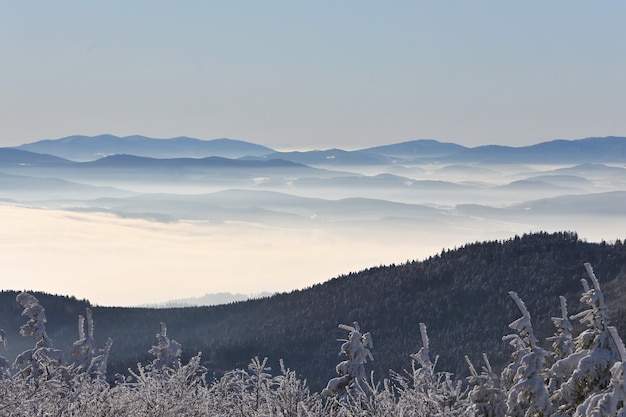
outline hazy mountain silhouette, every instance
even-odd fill
[[[276,152],[264,156],[264,158],[281,158],[309,165],[355,166],[382,165],[391,165],[407,163],[431,162],[443,156],[455,154],[467,148],[456,144],[439,142],[435,140],[420,139],[412,141],[351,151],[339,149],[317,150],[294,152]]]
[[[52,155],[76,161],[90,161],[116,154],[124,154],[156,158],[201,158],[212,156],[253,159],[283,159],[306,165],[355,166],[362,165],[390,165],[406,163],[444,162],[451,163],[460,162],[490,164],[532,163],[593,163],[597,162],[616,163],[623,162],[626,157],[626,138],[610,136],[572,140],[554,140],[521,147],[490,145],[469,148],[456,144],[423,139],[350,151],[339,149],[317,150],[297,152],[277,152],[267,147],[239,140],[225,139],[203,140],[185,137],[166,139],[156,139],[140,136],[119,137],[111,135],[101,135],[96,137],[74,136],[52,140],[45,140],[22,145],[16,149]]]
[[[469,148],[441,157],[442,161],[451,162],[467,162],[492,164],[515,163],[544,163],[555,164],[564,163],[623,162],[626,158],[626,137],[599,137],[597,138],[588,138],[577,140],[555,140],[528,146],[518,147],[491,145]]]
[[[521,147],[490,145],[469,148],[453,143],[445,143],[434,140],[418,140],[351,151],[337,149],[296,152],[278,152],[266,155],[265,158],[280,158],[310,165],[318,165],[353,166],[362,165],[438,163],[468,163],[494,165],[505,164],[537,163],[556,164],[605,162],[610,163],[623,162],[626,158],[626,137],[603,137],[601,138],[588,138],[576,140],[557,140]]]
[[[258,156],[274,152],[271,148],[239,140],[225,139],[202,140],[188,137],[180,137],[168,139],[156,139],[138,135],[122,137],[107,134],[92,137],[76,135],[58,139],[50,139],[22,145],[18,149],[29,151],[49,154],[77,161],[89,161],[116,154],[127,154],[157,158],[196,157],[219,156],[229,158],[238,158],[243,156],[254,155]]]
[[[255,190],[227,190],[215,193],[192,195],[168,194],[164,193],[139,195],[125,198],[102,198],[91,200],[79,200],[74,207],[66,205],[65,210],[72,210],[110,212],[123,217],[141,217],[169,222],[175,220],[209,220],[213,222],[234,221],[243,221],[285,225],[297,222],[304,224],[317,224],[321,226],[325,222],[368,220],[377,220],[394,217],[408,219],[420,219],[432,222],[437,219],[442,220],[445,214],[440,210],[422,205],[401,203],[378,199],[356,198],[347,198],[336,200],[295,196],[283,193]],[[327,226],[340,227],[335,223],[328,223]]]
[[[496,189],[505,190],[515,190],[519,191],[526,190],[536,190],[564,193],[571,192],[576,190],[576,188],[568,186],[555,184],[544,179],[535,179],[526,179],[514,181],[506,185],[496,187]]]
[[[587,178],[591,177],[624,178],[626,177],[626,168],[615,166],[608,166],[602,163],[583,163],[585,164],[576,165],[571,167],[559,168],[550,172],[555,174],[576,175]]]
[[[430,139],[421,139],[394,144],[372,147],[361,150],[360,152],[378,154],[414,162],[421,160],[427,160],[457,153],[468,148],[457,144],[442,142]]]
[[[523,210],[527,212],[531,212],[536,215],[543,214],[556,215],[566,213],[570,216],[593,213],[599,216],[624,216],[624,207],[626,207],[626,191],[612,191],[614,192],[578,195],[566,195],[543,199],[536,201],[522,203],[512,206],[509,210]]]
[[[301,164],[290,161],[280,159],[262,160],[251,160],[235,159],[213,156],[202,158],[154,158],[123,154],[116,154],[99,159],[94,161],[77,164],[77,166],[84,167],[115,168],[131,168],[135,169],[150,168],[175,168],[179,169],[184,168],[209,168],[230,169],[277,167],[281,168],[286,167],[308,168],[313,171],[314,169],[305,166]]]
[[[338,149],[331,149],[327,150],[298,151],[288,152],[274,152],[263,156],[263,158],[270,159],[283,159],[308,165],[318,165],[322,166],[327,165],[340,166],[363,165],[375,165],[392,164],[393,160],[385,155],[373,152],[359,151],[349,151]]]
[[[0,148],[0,168],[5,167],[28,166],[60,166],[73,164],[72,161],[51,155],[33,152],[12,148]]]
[[[528,221],[539,218],[551,218],[555,221],[561,219],[570,219],[583,216],[595,216],[590,218],[596,219],[597,225],[602,221],[609,224],[623,218],[624,214],[623,209],[626,205],[626,191],[613,191],[608,192],[585,194],[571,194],[549,197],[512,204],[505,207],[493,207],[476,204],[460,204],[455,207],[454,211],[462,215],[487,217],[493,219]],[[618,228],[615,233],[620,233]]]
[[[42,178],[5,174],[0,171],[0,195],[5,198],[23,201],[38,201],[50,199],[57,200],[61,200],[66,199],[71,200],[79,198],[84,199],[100,198],[104,196],[122,198],[136,195],[136,193],[108,186],[95,186],[82,184],[55,178]]]
[[[173,308],[188,307],[209,306],[222,305],[254,299],[268,297],[274,294],[266,292],[257,294],[248,294],[224,292],[220,292],[218,293],[206,294],[202,296],[169,300],[162,303],[159,303],[137,306],[143,308]]]
[[[9,174],[34,177],[63,179],[68,181],[87,183],[93,185],[111,185],[119,188],[138,189],[143,184],[179,184],[179,190],[191,187],[205,187],[238,188],[252,185],[267,178],[293,178],[308,176],[320,178],[347,174],[339,172],[320,169],[289,161],[277,159],[263,159],[257,160],[233,159],[213,156],[202,158],[154,158],[123,154],[107,156],[94,161],[84,162],[74,162],[47,155],[37,154],[10,148],[0,148],[0,171]]]
[[[592,181],[586,178],[579,176],[574,175],[570,175],[546,174],[547,175],[530,176],[525,179],[530,180],[541,181],[556,185],[575,188],[583,188],[588,187],[592,185]]]

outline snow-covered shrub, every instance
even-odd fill
[[[180,365],[180,356],[182,352],[182,345],[174,340],[170,340],[167,336],[167,328],[165,323],[161,322],[160,325],[160,332],[156,334],[158,344],[150,349],[148,352],[156,356],[151,365],[152,369],[157,370],[165,368],[177,369]]]
[[[94,338],[94,327],[91,309],[86,308],[87,333],[85,333],[85,316],[79,315],[78,319],[78,334],[79,339],[73,345],[73,355],[75,359],[74,363],[76,367],[82,369],[83,371],[87,371],[91,365],[92,360],[96,349]]]
[[[354,321],[353,326],[341,324],[338,327],[349,332],[347,339],[337,339],[343,343],[340,350],[340,354],[345,356],[345,360],[339,363],[336,367],[336,371],[340,376],[330,380],[321,395],[333,395],[341,403],[347,403],[351,401],[370,394],[370,389],[368,385],[364,365],[367,361],[367,358],[374,359],[369,349],[373,347],[372,339],[369,332],[362,334],[358,323]]]
[[[620,355],[620,360],[613,365],[611,369],[611,378],[608,387],[599,392],[588,397],[576,410],[574,416],[579,417],[603,417],[622,416],[626,415],[626,409],[624,408],[626,403],[626,381],[625,377],[626,367],[626,349],[615,328],[608,326],[609,333]]]
[[[600,392],[608,387],[614,377],[611,370],[614,364],[620,360],[619,350],[611,334],[607,309],[604,301],[604,297],[597,279],[590,264],[586,263],[585,267],[588,276],[592,282],[592,288],[585,279],[581,280],[584,291],[581,298],[581,302],[587,305],[587,309],[571,317],[586,325],[586,329],[574,339],[574,352],[568,356],[556,362],[550,369],[551,380],[550,387],[554,389],[551,399],[561,413],[571,413],[588,398]]]
[[[0,355],[0,379],[4,379],[10,377],[10,365],[6,358]],[[0,342],[5,349],[7,349],[7,339],[5,330],[0,328]]]
[[[523,315],[508,326],[519,334],[504,336],[503,340],[510,340],[512,345],[516,350],[513,356],[514,362],[503,371],[503,378],[511,384],[507,394],[507,416],[516,417],[536,417],[549,416],[553,409],[545,383],[545,360],[546,352],[538,346],[538,342],[532,327],[530,314],[524,303],[515,292],[511,291],[509,294]]]
[[[567,303],[564,296],[559,296],[560,301],[561,317],[553,317],[551,318],[556,328],[556,332],[553,336],[548,338],[547,340],[552,342],[552,355],[553,361],[557,361],[566,357],[572,354],[574,350],[574,343],[572,333],[573,328],[568,318]]]
[[[253,410],[258,411],[262,401],[263,397],[267,397],[267,391],[269,390],[272,376],[268,371],[271,371],[271,367],[266,366],[268,358],[266,357],[261,361],[258,357],[254,357],[248,365],[249,375],[248,373],[247,383],[251,388],[254,401]]]
[[[415,416],[447,416],[462,415],[467,407],[465,391],[461,387],[461,381],[456,381],[450,372],[435,372],[438,356],[433,361],[430,357],[430,344],[425,323],[419,323],[422,345],[417,353],[411,354],[412,364],[411,372],[403,371],[409,376],[392,372],[393,379],[397,383],[399,395],[398,406],[399,410],[409,410]]]
[[[36,297],[28,293],[23,292],[17,295],[16,299],[24,308],[22,315],[29,317],[28,322],[20,327],[20,334],[25,337],[30,336],[34,337],[36,341],[35,347],[21,353],[14,361],[13,367],[19,367],[26,364],[17,375],[22,376],[36,380],[43,375],[49,376],[64,363],[63,352],[54,348],[51,340],[46,333],[45,325],[47,321],[45,314],[45,310],[39,303]]]
[[[311,394],[307,385],[307,381],[298,378],[295,372],[286,367],[282,358],[280,364],[281,373],[273,378],[271,386],[272,388],[271,392],[273,399],[271,403],[271,411],[270,415],[289,417],[297,417],[304,414],[304,410],[311,410],[319,401],[317,394]]]
[[[122,384],[112,389],[112,391],[121,390],[120,400],[124,402],[129,412],[125,415],[140,416],[183,416],[206,415],[208,410],[206,379],[206,370],[201,364],[201,353],[191,358],[189,362],[176,368],[164,367],[158,370],[138,364],[137,372],[129,370],[135,381]]]
[[[91,363],[89,369],[89,375],[94,378],[106,379],[107,375],[107,366],[111,348],[113,342],[111,338],[108,338],[104,348],[99,349],[99,355],[92,358]]]
[[[505,396],[500,384],[499,377],[493,371],[487,356],[484,352],[483,357],[484,365],[480,374],[476,370],[469,358],[465,356],[470,372],[468,379],[468,383],[471,388],[468,394],[468,400],[470,404],[467,409],[467,415],[473,417],[504,417],[506,413],[506,405]]]
[[[295,373],[287,368],[281,360],[281,374],[274,377],[269,373],[271,369],[267,365],[267,358],[260,360],[257,356],[251,360],[247,370],[237,369],[228,372],[208,388],[210,407],[215,415],[244,416],[270,416],[283,417],[318,416],[327,415],[321,412],[323,408],[321,399],[319,395],[310,393],[305,381],[298,379]]]
[[[90,377],[105,379],[108,359],[113,341],[109,337],[104,348],[98,349],[99,353],[96,357],[96,347],[94,339],[94,325],[91,308],[86,308],[86,318],[79,314],[78,323],[78,328],[79,340],[73,343],[74,371],[87,373]],[[87,332],[85,332],[85,321],[87,325]]]
[[[237,369],[226,372],[211,388],[211,397],[213,401],[212,407],[218,414],[230,412],[230,416],[244,416],[252,414],[252,408],[247,386],[248,376],[246,370]]]

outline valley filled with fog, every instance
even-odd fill
[[[5,287],[76,295],[102,305],[139,305],[220,292],[244,293],[279,292],[302,288],[345,274],[374,266],[424,258],[475,241],[506,238],[533,231],[576,231],[581,238],[593,241],[621,239],[626,228],[626,167],[623,162],[625,138],[598,138],[575,141],[556,141],[523,148],[495,147],[464,148],[458,145],[423,140],[354,151],[333,150],[300,152],[279,152],[242,141],[199,141],[181,137],[167,149],[157,149],[165,140],[104,137],[38,142],[15,148],[0,148],[0,216],[4,224],[0,259],[8,273]],[[117,142],[121,149],[97,150]]]

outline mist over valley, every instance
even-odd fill
[[[351,151],[336,149],[284,153],[241,140],[223,139],[208,141],[189,138],[159,139],[105,135],[93,137],[75,136],[31,143],[14,148],[0,148],[0,198],[5,238],[0,259],[10,271],[6,286],[17,289],[32,281],[32,287],[54,293],[69,293],[105,305],[153,304],[210,293],[273,293],[307,287],[341,274],[373,266],[426,258],[446,248],[454,248],[472,241],[503,239],[528,232],[570,230],[591,241],[617,240],[626,223],[622,210],[626,202],[626,138],[610,137],[570,141],[558,140],[525,147],[486,146],[473,148],[426,139]]]

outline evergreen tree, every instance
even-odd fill
[[[621,359],[613,365],[610,370],[611,376],[609,384],[606,388],[590,396],[579,406],[578,406],[574,415],[576,417],[622,417],[626,416],[626,409],[624,408],[626,403],[626,349],[622,341],[614,327],[609,326],[608,331],[617,349]]]
[[[538,342],[532,327],[530,314],[524,303],[515,292],[511,291],[509,294],[523,315],[508,326],[519,334],[505,336],[503,340],[511,340],[512,344],[516,349],[512,366],[507,367],[503,373],[504,377],[512,384],[507,394],[507,416],[514,417],[541,417],[550,415],[553,409],[545,383],[545,371],[544,367],[546,352],[538,346]]]
[[[341,403],[349,403],[356,399],[370,394],[370,389],[367,382],[364,365],[368,358],[373,361],[373,357],[369,349],[373,347],[372,339],[369,332],[362,334],[358,323],[354,321],[353,326],[341,324],[338,327],[349,332],[347,339],[337,339],[343,342],[339,353],[347,358],[336,366],[336,371],[340,376],[330,380],[322,393],[324,395],[333,395]]]
[[[547,340],[552,342],[552,353],[553,361],[557,361],[566,357],[573,353],[574,347],[572,332],[573,328],[568,318],[567,303],[564,296],[559,296],[560,302],[561,317],[553,317],[551,318],[556,328],[556,332],[554,336],[548,338]]]
[[[556,362],[550,370],[551,377],[558,382],[551,381],[549,385],[558,387],[552,394],[551,399],[561,413],[571,413],[589,397],[598,393],[608,387],[613,377],[611,371],[614,364],[620,360],[619,349],[611,334],[607,309],[599,283],[590,264],[586,263],[585,268],[588,276],[592,283],[591,288],[585,278],[581,280],[584,291],[580,301],[587,306],[587,309],[571,317],[586,325],[586,329],[577,336],[574,341],[574,353]]]

